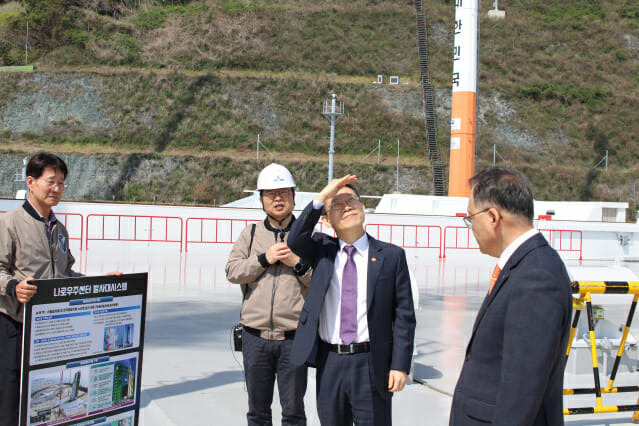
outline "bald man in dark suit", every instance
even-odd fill
[[[533,228],[533,194],[523,175],[515,171],[502,168],[491,168],[476,175],[470,180],[471,190],[465,223],[472,230],[482,253],[498,258],[490,288],[477,315],[466,353],[464,364],[453,397],[450,420],[450,425],[563,425],[563,379],[572,308],[570,281],[562,260],[541,234]]]

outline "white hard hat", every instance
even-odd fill
[[[257,184],[257,190],[265,190],[285,188],[293,188],[296,186],[291,174],[287,168],[279,164],[273,163],[265,167],[259,174]]]

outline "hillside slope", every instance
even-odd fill
[[[198,152],[254,150],[258,133],[266,146],[285,160],[287,153],[305,156],[310,160],[327,154],[328,125],[320,115],[322,103],[334,92],[345,102],[346,114],[337,127],[337,153],[363,157],[381,140],[383,152],[391,156],[399,138],[402,157],[426,160],[416,49],[414,5],[408,1],[162,1],[120,1],[26,0],[22,3],[0,4],[0,59],[5,65],[23,61],[24,23],[30,21],[31,58],[38,70],[30,75],[3,74],[0,80],[0,148],[16,150],[25,139],[34,144],[76,146],[79,151],[131,150],[161,155]],[[639,110],[639,4],[634,1],[562,1],[524,0],[506,5],[506,21],[487,21],[488,1],[483,6],[481,23],[478,140],[478,169],[492,164],[494,145],[499,163],[518,168],[528,175],[539,199],[599,199],[637,202]],[[453,1],[433,0],[425,5],[429,37],[433,83],[435,87],[440,147],[446,162],[449,136]],[[377,74],[400,75],[403,83],[397,86],[371,84]],[[608,152],[608,171],[592,168]]]

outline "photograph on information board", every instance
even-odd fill
[[[32,281],[39,289],[25,307],[21,389],[20,426],[61,425],[103,425],[138,424],[139,400],[146,303],[147,273],[126,275],[70,278]]]

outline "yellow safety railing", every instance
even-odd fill
[[[587,311],[589,337],[592,359],[594,382],[594,388],[564,389],[563,395],[596,394],[596,407],[564,408],[564,414],[608,413],[626,411],[635,411],[632,420],[635,421],[639,420],[639,400],[633,405],[603,406],[601,395],[605,393],[639,392],[639,386],[626,386],[614,387],[614,382],[630,328],[639,296],[639,282],[599,281],[577,281],[572,283],[572,294],[579,294],[579,298],[573,301],[573,307],[575,312],[570,333],[566,355],[569,356],[581,312],[585,303]],[[608,384],[605,388],[601,388],[600,381],[594,327],[593,313],[591,301],[591,294],[633,294],[634,296],[628,315]]]

